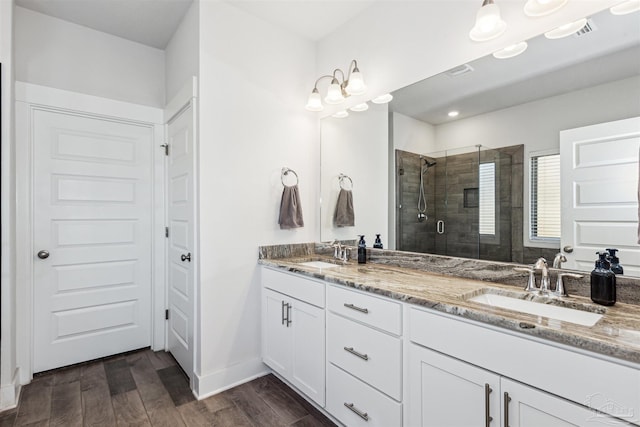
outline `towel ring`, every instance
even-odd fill
[[[341,189],[348,190],[352,190],[353,188],[353,180],[347,175],[340,173],[338,179],[339,177],[339,185]],[[348,187],[345,187],[345,181],[348,180],[350,184]]]
[[[285,167],[283,167],[281,171],[281,181],[283,186],[287,186],[285,183],[285,176],[288,176],[289,173],[291,173],[295,176],[296,180],[295,184],[292,185],[297,185],[299,182],[299,178],[296,172],[293,170],[289,168]]]

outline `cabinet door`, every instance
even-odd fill
[[[409,384],[408,409],[408,426],[456,427],[487,426],[500,427],[499,411],[500,407],[500,380],[499,376],[474,366],[411,343],[409,354],[409,365],[408,380]]]
[[[503,423],[504,427],[556,427],[591,426],[596,427],[627,426],[631,425],[614,418],[539,390],[502,377],[501,382]],[[620,410],[622,420],[626,414],[630,419],[633,413],[626,413]],[[602,402],[613,406],[613,402]]]
[[[325,321],[324,310],[294,299],[290,316],[292,336],[292,362],[290,382],[321,406],[325,406]]]
[[[288,325],[286,321],[287,311],[287,304],[290,304],[292,300],[281,294],[265,288],[263,289],[262,326],[262,352],[263,362],[280,374],[286,378],[290,376],[292,343],[291,339],[292,333],[291,325]]]

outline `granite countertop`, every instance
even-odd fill
[[[613,306],[606,307],[595,304],[588,298],[577,296],[555,300],[554,304],[603,314],[602,318],[591,327],[489,306],[466,299],[482,293],[502,294],[548,303],[549,298],[530,295],[513,286],[479,280],[440,274],[406,267],[371,263],[360,265],[351,259],[347,265],[325,269],[303,266],[301,262],[316,260],[335,263],[330,256],[307,255],[302,257],[260,258],[260,264],[383,296],[518,332],[620,359],[627,362],[640,363],[640,305],[617,303]],[[522,288],[526,284],[527,276],[522,275]]]

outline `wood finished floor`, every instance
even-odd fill
[[[170,354],[147,349],[44,373],[36,376],[33,381],[22,389],[18,407],[0,414],[0,426],[166,426],[170,427],[191,426],[248,427],[259,426],[327,427],[335,425],[306,401],[273,375],[262,377],[201,401],[196,401],[189,388],[187,379]]]

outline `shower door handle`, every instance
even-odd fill
[[[442,220],[438,220],[437,223],[437,228],[436,230],[438,234],[444,234],[445,230],[445,222]]]

